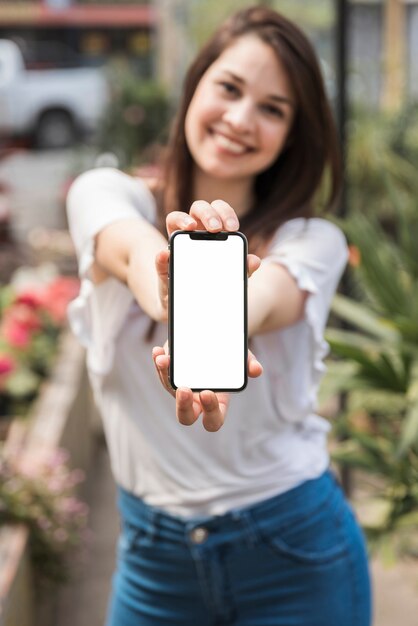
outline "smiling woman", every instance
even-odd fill
[[[331,301],[347,259],[347,245],[339,228],[322,218],[314,217],[315,198],[326,168],[330,174],[328,209],[336,204],[341,180],[339,152],[335,129],[316,56],[307,38],[294,24],[272,10],[258,6],[238,12],[223,23],[190,66],[159,181],[151,187],[116,170],[104,169],[85,173],[74,182],[68,197],[69,224],[79,258],[82,290],[70,309],[71,326],[88,349],[88,366],[97,402],[101,410],[119,496],[122,533],[107,626],[210,626],[227,623],[236,626],[370,626],[370,590],[364,540],[355,519],[328,467],[327,423],[316,411],[316,396],[327,348],[323,336]],[[170,356],[167,352],[168,237],[175,231],[235,232],[240,227],[248,239],[248,329],[255,355],[248,354],[249,385],[234,396],[209,389],[194,393],[184,386],[174,391],[169,384]],[[187,327],[197,345],[207,329],[196,314]],[[192,293],[205,293],[204,286],[187,285]],[[216,314],[226,303],[218,293]],[[185,310],[182,320],[186,325],[192,312]]]

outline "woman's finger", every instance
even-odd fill
[[[201,391],[199,395],[202,408],[202,422],[205,429],[210,432],[217,432],[223,425],[226,413],[227,403],[223,400],[221,402],[215,393],[209,390]],[[227,394],[223,394],[222,397]]]
[[[187,213],[182,211],[173,211],[168,214],[166,218],[166,227],[168,235],[171,236],[171,234],[177,230],[193,230],[197,228],[197,224],[195,219]]]
[[[263,368],[261,364],[250,350],[248,350],[248,359],[247,363],[248,369],[248,374],[251,378],[255,378],[259,376],[263,373]]]
[[[253,254],[248,254],[247,259],[247,269],[248,277],[249,277],[259,268],[261,263],[261,259],[257,256]]]
[[[177,389],[175,396],[176,398],[176,414],[179,422],[184,425],[191,425],[195,423],[200,413],[200,408],[199,403],[195,402],[193,393],[190,389],[183,387]]]
[[[235,213],[231,206],[222,201],[218,200],[211,203],[204,201],[196,201],[191,205],[190,214],[196,220],[198,227],[211,232],[218,232],[222,230],[237,230],[239,227],[239,223]]]
[[[212,202],[211,205],[217,212],[219,216],[222,220],[223,226],[223,230],[230,231],[237,231],[239,228],[239,221],[237,216],[233,208],[226,202],[219,199]]]
[[[170,252],[168,249],[164,249],[157,254],[155,258],[155,263],[158,275],[161,279],[166,280],[168,279],[168,267]]]
[[[169,366],[170,360],[169,356],[161,346],[155,346],[152,351],[152,355],[155,367],[161,383],[166,390],[175,398],[175,393],[171,386],[169,379]]]
[[[155,261],[155,265],[159,280],[158,283],[158,288],[159,298],[161,306],[162,312],[161,310],[162,319],[166,319],[168,315],[168,293],[169,289],[168,284],[169,258],[169,250],[164,250],[156,255]]]

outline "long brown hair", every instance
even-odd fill
[[[159,220],[161,228],[167,213],[174,210],[188,211],[192,201],[193,160],[186,141],[185,132],[185,120],[187,111],[197,86],[203,75],[222,52],[241,36],[254,34],[271,47],[286,70],[296,101],[296,113],[286,146],[272,165],[256,176],[254,190],[254,203],[251,209],[241,220],[241,229],[248,237],[250,251],[257,252],[280,224],[293,217],[312,217],[314,210],[314,197],[321,183],[325,169],[329,166],[330,182],[324,204],[326,209],[332,208],[337,201],[341,184],[341,167],[338,140],[319,65],[314,49],[305,35],[295,24],[276,12],[266,7],[254,6],[237,12],[224,22],[198,54],[185,76],[183,93],[168,144],[163,171],[163,189],[159,203]]]

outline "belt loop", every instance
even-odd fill
[[[158,521],[159,513],[151,507],[148,507],[146,512],[147,514],[147,524],[146,535],[150,543],[152,543],[157,539],[158,527]]]
[[[233,519],[242,523],[243,526],[246,533],[246,538],[250,545],[256,545],[259,540],[258,536],[257,531],[254,525],[254,521],[249,510],[241,510],[233,513]]]

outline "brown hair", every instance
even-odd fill
[[[294,24],[278,13],[266,7],[256,6],[239,11],[226,20],[201,50],[187,72],[181,101],[171,132],[164,165],[164,183],[159,212],[161,229],[167,212],[175,210],[188,211],[192,201],[193,160],[185,139],[185,120],[188,108],[197,86],[204,73],[229,45],[241,36],[254,34],[271,47],[285,68],[296,99],[296,111],[288,142],[274,163],[266,170],[256,176],[254,191],[254,206],[241,220],[241,229],[248,237],[250,251],[257,252],[280,224],[294,217],[312,217],[314,209],[314,197],[321,183],[325,168],[329,165],[330,183],[325,204],[326,209],[332,208],[338,199],[341,183],[341,168],[339,146],[332,114],[327,98],[320,69],[314,49],[302,31]]]

